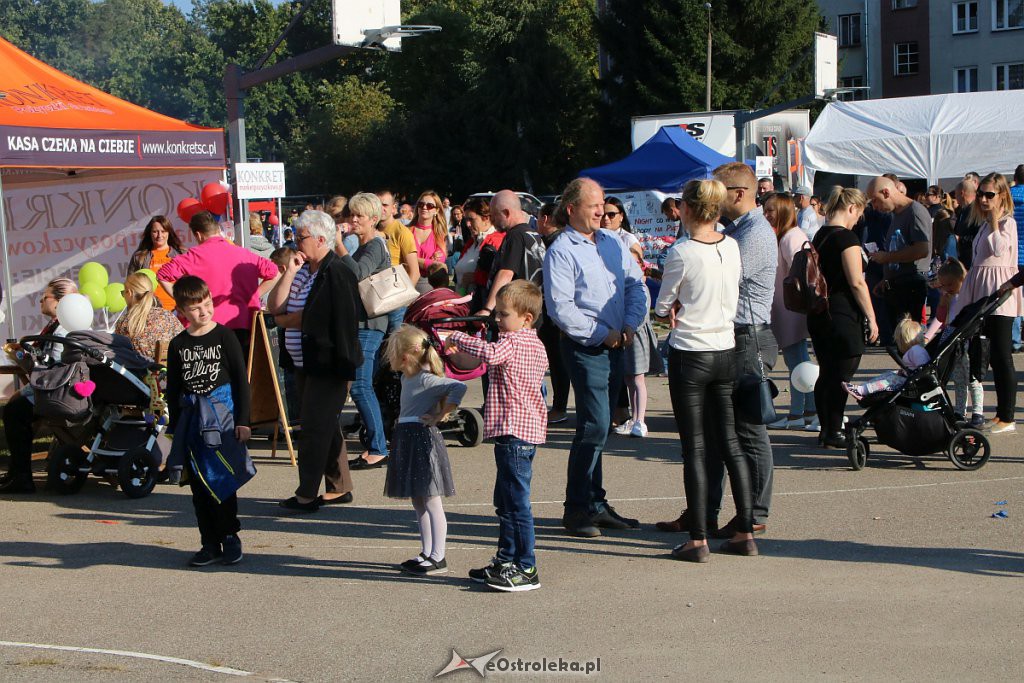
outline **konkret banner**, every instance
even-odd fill
[[[80,130],[24,127],[1,127],[0,132],[0,166],[18,167],[90,168],[224,168],[223,134],[220,130],[172,131],[136,131]]]

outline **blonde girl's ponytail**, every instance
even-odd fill
[[[150,313],[156,304],[154,289],[151,279],[144,273],[136,272],[126,277],[124,285],[124,291],[127,296],[128,308],[125,314],[126,325],[128,334],[131,338],[137,338],[143,335],[147,327]]]
[[[386,352],[386,359],[393,370],[399,371],[407,369],[403,367],[406,358],[411,358],[418,368],[426,366],[431,373],[441,377],[445,375],[442,361],[437,351],[433,348],[427,335],[420,329],[411,325],[404,324],[392,334],[387,343]]]

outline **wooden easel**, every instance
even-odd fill
[[[250,385],[251,397],[250,427],[274,424],[271,457],[275,459],[279,434],[282,426],[292,466],[296,466],[296,457],[291,437],[291,433],[272,355],[270,343],[262,311],[254,312],[249,348],[247,373]]]

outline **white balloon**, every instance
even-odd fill
[[[792,372],[790,380],[793,388],[801,392],[806,393],[813,392],[815,384],[819,375],[819,366],[809,361],[804,361],[795,367]]]
[[[63,328],[70,332],[90,329],[93,321],[94,309],[88,297],[77,292],[63,297],[58,304],[57,309],[58,320]]]

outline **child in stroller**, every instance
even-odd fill
[[[931,359],[925,347],[925,331],[923,325],[905,316],[894,329],[894,340],[901,357],[901,370],[887,372],[873,378],[864,383],[858,384],[843,382],[844,389],[859,402],[873,394],[890,391],[898,391],[906,383],[906,372],[917,368],[929,362]]]
[[[161,438],[168,420],[159,390],[160,368],[134,350],[129,339],[121,335],[85,330],[69,333],[63,337],[40,335],[22,338],[20,348],[31,355],[39,348],[31,343],[59,343],[64,346],[60,361],[54,365],[33,367],[29,378],[35,397],[35,416],[45,421],[56,438],[48,458],[48,485],[59,493],[70,494],[79,491],[90,473],[105,477],[115,477],[126,496],[136,499],[148,495],[155,485],[157,470],[166,457],[166,440]]]
[[[963,308],[944,334],[931,340],[925,347],[931,360],[914,369],[903,366],[903,358],[894,347],[886,349],[906,373],[905,381],[899,390],[869,395],[859,403],[866,408],[862,416],[847,424],[847,455],[853,469],[858,470],[863,468],[870,453],[870,443],[862,434],[868,426],[874,427],[877,440],[902,453],[913,456],[944,452],[956,467],[963,470],[975,470],[985,465],[991,453],[990,443],[983,433],[969,424],[955,409],[945,389],[955,366],[966,351],[967,344],[979,333],[986,319],[1009,296],[1009,292],[993,295]]]

